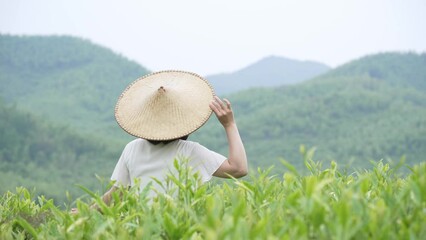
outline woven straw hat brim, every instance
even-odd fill
[[[199,75],[190,72],[169,70],[157,72],[143,76],[135,81],[126,88],[118,99],[115,110],[115,117],[118,124],[122,128],[128,133],[134,136],[150,140],[169,140],[178,138],[188,135],[198,129],[208,120],[212,113],[209,104],[213,99],[214,91],[208,82]]]

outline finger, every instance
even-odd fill
[[[210,104],[216,107],[220,106],[219,105],[214,99]]]
[[[210,107],[216,115],[217,115],[219,111],[216,105],[215,106],[215,102],[211,102],[209,105]]]
[[[231,106],[229,100],[225,99],[223,99],[223,102],[219,97],[215,96],[215,102],[219,103],[218,104],[218,107],[224,111],[227,111],[227,109],[231,109]]]
[[[222,103],[217,101],[213,101],[212,103],[217,109],[219,111],[223,110],[223,104]]]
[[[212,101],[211,103],[210,101],[209,106],[212,110],[215,110],[216,107],[215,106]]]
[[[219,106],[223,106],[223,103],[221,99],[217,96],[214,97],[215,102],[219,104]]]
[[[212,102],[210,105],[211,109],[212,109],[216,116],[217,117],[219,118],[226,114],[226,111],[216,102]]]
[[[224,103],[225,101],[226,105],[230,110],[231,108],[231,104],[229,100],[224,98]]]

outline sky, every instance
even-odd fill
[[[94,43],[110,48],[115,52],[135,61],[152,71],[171,69],[191,71],[203,75],[232,72],[238,70],[263,58],[272,55],[301,60],[317,61],[334,67],[369,54],[392,51],[411,51],[422,53],[426,51],[426,0],[264,0],[260,1],[248,0],[120,0],[0,0],[0,33],[18,35],[68,35],[87,39]]]

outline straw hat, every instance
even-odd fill
[[[120,127],[130,134],[134,136],[150,140],[169,140],[179,138],[193,132],[202,126],[209,118],[212,113],[209,104],[213,99],[214,93],[212,88],[207,81],[197,74],[189,72],[168,70],[152,73],[139,78],[128,86],[120,96],[116,105],[115,112],[115,117]]]

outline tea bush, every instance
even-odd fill
[[[0,198],[0,239],[422,239],[426,234],[426,163],[422,163],[410,168],[410,174],[403,176],[397,174],[394,168],[382,162],[375,163],[374,169],[349,173],[343,173],[338,170],[336,162],[332,162],[329,168],[322,169],[320,163],[312,161],[308,151],[305,155],[305,164],[310,173],[306,175],[299,174],[292,165],[283,160],[288,169],[283,175],[270,175],[271,168],[251,173],[248,179],[240,180],[234,179],[216,184],[211,183],[200,185],[197,175],[192,175],[187,168],[176,165],[177,171],[169,176],[167,182],[163,183],[164,193],[160,192],[153,197],[149,195],[150,188],[141,189],[133,188],[114,194],[114,201],[110,206],[106,206],[98,195],[82,187],[99,207],[101,212],[91,209],[90,202],[78,199],[75,203],[79,211],[76,215],[69,212],[71,205],[62,210],[51,200],[33,196],[29,190],[24,188],[17,188],[15,192],[8,192]]]

